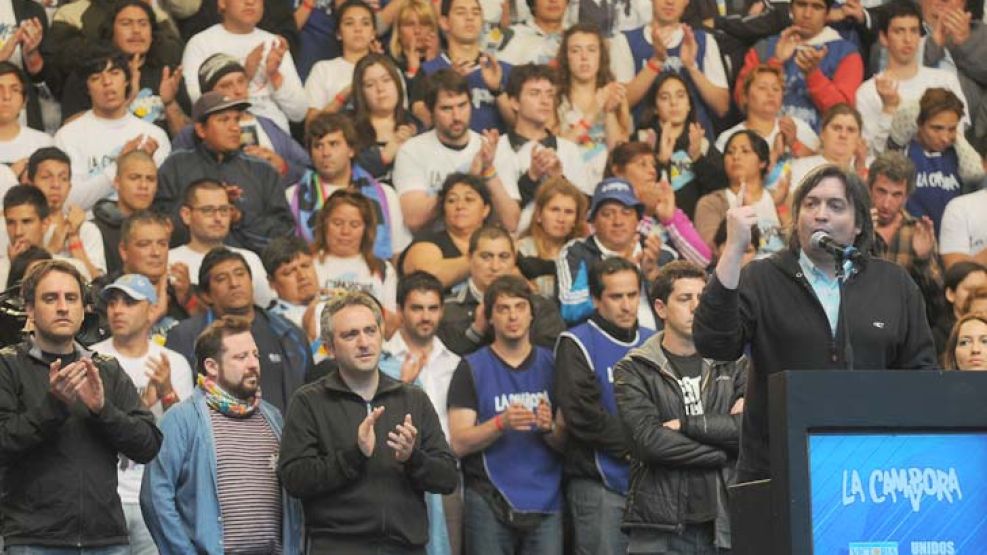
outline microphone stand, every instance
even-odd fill
[[[846,286],[847,274],[845,268],[846,257],[842,254],[838,255],[834,255],[836,274],[840,296],[840,301],[838,314],[839,322],[842,322],[844,334],[844,354],[847,371],[854,371],[854,357],[850,334],[850,323],[847,316],[846,307],[847,303],[846,292]]]

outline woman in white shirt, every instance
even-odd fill
[[[315,266],[320,285],[329,296],[339,290],[361,290],[370,294],[380,302],[384,310],[388,338],[395,330],[399,322],[396,305],[397,273],[391,263],[373,255],[378,216],[375,211],[375,205],[357,191],[342,189],[331,194],[318,215],[313,246],[316,257]]]
[[[341,43],[342,55],[333,59],[320,61],[314,64],[304,86],[309,105],[306,122],[322,111],[339,112],[346,107],[352,94],[352,78],[356,63],[370,52],[376,40],[375,16],[371,8],[361,0],[346,0],[339,8],[337,14],[338,28],[337,35]]]

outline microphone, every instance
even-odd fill
[[[823,250],[829,253],[838,259],[856,262],[862,258],[862,254],[857,248],[852,245],[845,245],[838,242],[834,239],[826,232],[821,230],[813,233],[810,240],[810,245],[815,248]]]

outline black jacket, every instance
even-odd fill
[[[40,349],[29,340],[0,350],[0,460],[4,473],[0,511],[3,515],[2,534],[7,545],[37,545],[67,547],[95,547],[128,543],[128,532],[117,488],[118,453],[138,463],[149,463],[157,454],[163,439],[151,413],[144,407],[132,382],[114,358],[93,353],[76,346],[79,357],[91,357],[100,371],[105,397],[104,409],[98,414],[93,414],[79,401],[68,407],[49,393],[49,364],[42,360]]]
[[[738,289],[727,290],[713,274],[696,311],[693,330],[696,346],[704,356],[720,360],[729,360],[741,356],[749,343],[752,366],[745,399],[744,434],[738,468],[740,481],[770,478],[767,410],[768,375],[786,370],[846,369],[844,350],[846,323],[840,319],[834,339],[825,311],[804,275],[795,253],[786,249],[768,258],[751,262],[742,272]],[[869,257],[860,270],[847,281],[843,301],[849,322],[855,369],[932,369],[936,367],[936,354],[920,291],[904,270],[896,264]]]
[[[325,377],[298,390],[288,409],[281,446],[279,474],[286,490],[303,501],[306,531],[311,552],[324,552],[375,553],[373,546],[422,547],[429,541],[424,492],[452,493],[458,482],[456,461],[446,441],[433,406],[423,391],[380,373],[378,389],[372,400],[367,402],[348,387],[336,370]],[[398,462],[387,443],[387,434],[403,421],[408,413],[418,431],[415,450],[405,463]],[[357,429],[372,407],[386,407],[375,427],[376,442],[372,457],[365,457],[357,445]]]
[[[716,522],[717,546],[729,548],[729,533],[725,487],[733,482],[733,470],[740,437],[741,416],[729,414],[731,409],[743,395],[747,370],[746,358],[728,363],[703,359],[701,378],[702,415],[686,415],[683,395],[676,375],[660,346],[664,332],[658,332],[614,367],[614,386],[619,414],[630,438],[633,457],[630,486],[622,529],[681,531],[686,523],[684,515],[692,484],[697,476],[705,485],[705,495],[716,498],[715,513],[709,516]],[[677,419],[682,423],[680,432],[665,428],[662,423]]]
[[[155,210],[170,216],[175,225],[171,238],[171,246],[176,247],[188,242],[188,230],[179,216],[186,188],[191,183],[204,177],[224,184],[239,186],[241,193],[234,203],[240,214],[239,219],[233,223],[225,243],[230,246],[244,248],[260,253],[272,238],[294,234],[295,224],[276,170],[269,163],[244,153],[240,150],[221,156],[210,150],[201,141],[197,141],[196,149],[174,151],[159,168],[159,182],[153,206]]]

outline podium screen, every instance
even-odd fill
[[[987,552],[987,433],[827,433],[809,433],[808,440],[813,552],[817,555],[942,555],[981,554]]]

